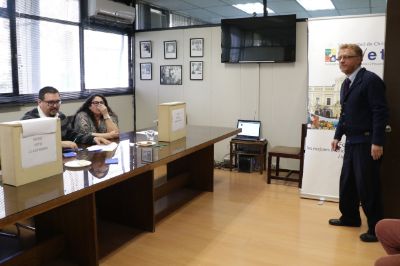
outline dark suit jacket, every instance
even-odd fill
[[[362,68],[358,73],[351,86],[349,91],[345,94],[342,86],[340,96],[341,112],[334,138],[340,140],[344,133],[349,141],[353,140],[353,143],[372,142],[370,143],[382,146],[384,143],[385,128],[388,120],[388,109],[385,94],[385,86],[383,80],[374,73]]]

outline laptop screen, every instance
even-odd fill
[[[238,136],[244,136],[258,138],[260,137],[261,126],[261,122],[256,120],[238,120],[237,127],[242,129],[242,132],[239,133]]]

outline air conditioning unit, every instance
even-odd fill
[[[89,17],[101,20],[110,21],[115,23],[132,24],[135,20],[135,9],[133,6],[129,6],[125,4],[116,2],[109,0],[88,0],[88,13]]]

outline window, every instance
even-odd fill
[[[53,86],[63,93],[63,99],[71,99],[84,98],[88,95],[86,89],[102,89],[105,95],[111,95],[132,93],[132,38],[133,31],[125,25],[121,27],[115,22],[109,23],[89,20],[80,22],[82,0],[0,0],[0,103],[21,103],[32,102],[36,93],[44,86]],[[15,14],[11,13],[15,9]]]
[[[31,15],[50,18],[67,21],[74,22],[79,22],[79,0],[20,0],[16,0],[16,12]]]
[[[62,92],[80,91],[80,71],[79,48],[79,28],[78,26],[21,18],[17,18],[17,44],[18,70],[19,90],[20,94],[28,94],[37,93],[43,86],[53,86]]]
[[[326,99],[327,101],[326,105],[329,105],[327,106],[331,105],[331,98],[328,98]]]
[[[102,88],[129,87],[128,37],[123,35],[90,30],[84,30],[85,49],[85,83],[86,89]]]
[[[0,93],[12,93],[13,90],[12,85],[11,58],[10,37],[9,20],[4,18],[0,18]]]

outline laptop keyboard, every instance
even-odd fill
[[[242,136],[237,136],[233,139],[237,140],[241,140],[252,141],[257,141],[260,139],[258,138],[254,138]]]

